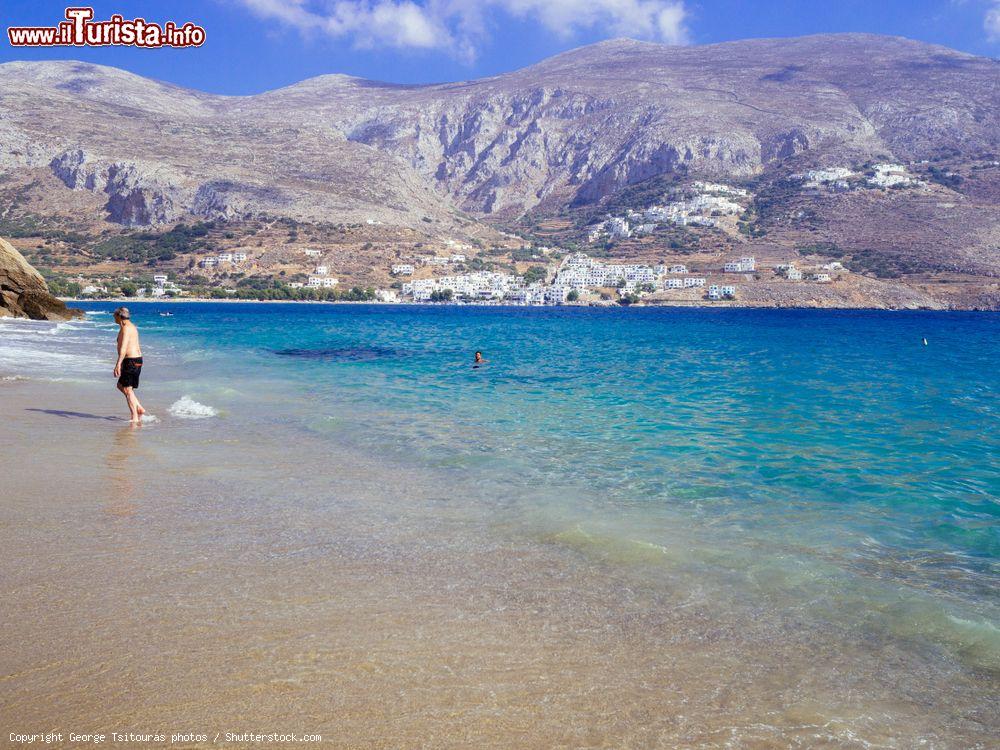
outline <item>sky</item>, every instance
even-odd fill
[[[864,32],[903,36],[993,58],[1000,56],[1000,0],[173,0],[156,2],[145,0],[94,1],[95,20],[106,20],[113,14],[155,22],[194,22],[206,30],[206,42],[199,48],[165,49],[98,47],[14,48],[5,35],[0,44],[0,63],[17,60],[72,59],[116,66],[146,76],[214,93],[246,95],[285,86],[316,75],[338,73],[400,83],[427,83],[484,77],[520,68],[566,50],[605,39],[623,36],[669,44],[706,44],[749,38],[782,37],[835,32]],[[5,30],[10,26],[53,26],[63,19],[67,3],[44,0],[0,0],[0,20]]]

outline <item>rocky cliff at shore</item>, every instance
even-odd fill
[[[50,294],[45,279],[25,259],[18,250],[0,237],[0,317],[25,317],[38,320],[60,321],[82,316],[83,312],[77,309],[69,308],[61,301]]]

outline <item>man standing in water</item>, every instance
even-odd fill
[[[135,394],[139,381],[143,361],[137,328],[130,320],[130,313],[127,307],[119,307],[114,312],[114,320],[120,327],[117,339],[118,354],[114,374],[118,378],[117,387],[124,395],[128,406],[132,423],[139,423],[145,411]]]

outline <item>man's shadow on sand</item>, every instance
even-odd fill
[[[26,411],[38,412],[66,418],[93,419],[111,421],[125,421],[122,417],[114,416],[104,416],[87,413],[55,409],[27,408]]]

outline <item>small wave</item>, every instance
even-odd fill
[[[160,422],[160,419],[154,415],[146,413],[141,418],[141,422],[144,424],[152,424]]]
[[[202,404],[185,395],[170,406],[168,412],[173,416],[184,419],[201,419],[214,417],[218,415],[218,411],[213,407]]]
[[[80,330],[84,328],[83,326],[75,325],[69,322],[58,322],[54,328],[50,329],[49,333],[56,334],[62,331],[71,330]]]

